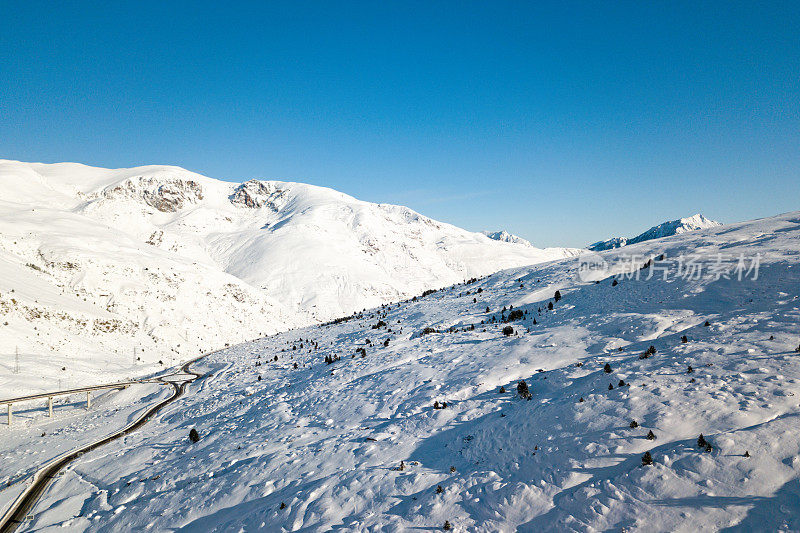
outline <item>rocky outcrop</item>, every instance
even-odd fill
[[[229,198],[232,204],[250,208],[258,208],[267,207],[275,211],[279,210],[285,202],[286,191],[278,188],[275,183],[256,180],[250,180],[238,186]]]
[[[188,205],[196,203],[203,199],[203,189],[199,182],[193,180],[168,177],[161,178],[153,177],[140,177],[128,179],[102,192],[106,198],[117,198],[121,197],[140,198],[148,205],[162,212],[175,212]]]

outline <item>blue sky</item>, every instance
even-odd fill
[[[800,2],[758,4],[731,2],[288,2],[284,3],[190,2],[79,2],[59,3],[27,1],[0,5],[0,157],[43,162],[74,161],[110,168],[158,163],[179,165],[216,178],[240,181],[254,177],[303,181],[332,187],[366,200],[405,204],[427,215],[474,230],[505,228],[540,245],[581,245],[613,235],[633,235],[660,221],[698,212],[727,223],[800,208]]]

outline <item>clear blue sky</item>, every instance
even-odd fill
[[[254,177],[303,181],[332,187],[366,200],[405,204],[429,216],[474,230],[506,228],[541,245],[581,245],[610,236],[635,234],[660,221],[699,212],[727,223],[800,208],[800,2],[461,2],[258,2],[107,2],[39,2],[25,0],[0,5],[0,157],[43,162],[76,161],[92,165],[118,167],[158,163],[179,165],[212,177],[240,181]]]

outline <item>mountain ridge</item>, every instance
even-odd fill
[[[179,359],[186,354],[294,327],[335,318],[510,267],[575,256],[580,250],[562,248],[538,249],[494,240],[430,218],[402,206],[364,202],[333,189],[289,181],[249,180],[241,184],[220,181],[174,166],[149,165],[127,169],[102,169],[74,163],[41,164],[2,160],[0,166],[0,304],[9,326],[0,326],[0,353],[22,352],[27,359],[48,361],[44,374],[55,380],[63,366],[76,373],[75,364],[64,365],[67,354],[78,352],[107,363],[112,372],[141,372],[170,356]],[[24,376],[9,376],[0,386],[23,387]],[[127,355],[136,347],[142,362],[138,367]],[[44,305],[41,294],[58,295]],[[22,273],[29,289],[21,292]]]
[[[716,221],[708,219],[699,213],[691,216],[664,222],[652,227],[638,235],[630,238],[620,237],[613,237],[607,240],[593,243],[587,246],[587,249],[594,251],[600,251],[623,247],[628,245],[687,232],[721,226],[722,224]]]

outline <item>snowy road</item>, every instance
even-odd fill
[[[206,354],[184,364],[181,368],[181,372],[160,377],[156,380],[171,384],[174,390],[172,395],[166,399],[161,401],[149,409],[143,414],[121,430],[58,457],[42,467],[32,477],[32,482],[20,495],[0,520],[0,533],[4,533],[16,530],[19,525],[24,522],[28,514],[44,491],[61,470],[71,462],[89,452],[135,431],[147,423],[154,414],[183,395],[188,384],[204,375],[191,370],[191,365],[210,354]],[[128,384],[153,382],[152,378],[138,382],[131,382]],[[97,390],[105,387],[97,386],[80,390]]]

